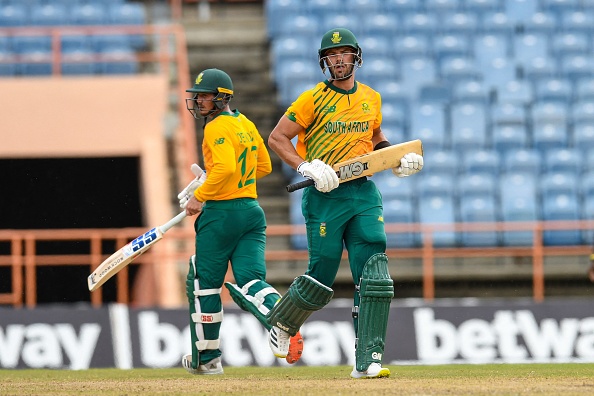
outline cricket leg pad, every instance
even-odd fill
[[[358,316],[358,323],[355,358],[356,362],[355,369],[360,372],[366,372],[372,363],[381,364],[384,351],[390,305],[394,292],[393,282],[388,271],[388,257],[381,252],[370,257],[364,266],[361,278],[358,286],[359,300],[359,307],[355,307],[354,314]]]
[[[267,315],[267,321],[270,326],[276,326],[280,329],[285,331],[292,336],[296,335],[302,325],[312,313],[320,309],[329,303],[333,295],[333,289],[324,285],[309,275],[301,275],[296,278],[291,285],[286,293]]]
[[[241,288],[237,285],[229,282],[225,282],[225,285],[229,291],[230,295],[235,303],[243,310],[253,314],[264,327],[268,330],[270,330],[271,326],[266,319],[266,315],[270,310],[265,303],[266,297],[270,295],[276,295],[276,300],[280,300],[280,295],[276,289],[261,280],[254,280],[249,282]]]

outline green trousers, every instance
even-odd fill
[[[338,188],[328,193],[322,193],[311,187],[304,189],[302,201],[302,210],[306,224],[309,254],[309,262],[306,274],[311,276],[328,287],[332,287],[341,261],[344,246],[347,250],[353,282],[358,285],[362,272],[363,267],[369,258],[376,253],[384,253],[386,248],[386,237],[383,219],[383,209],[381,195],[375,184],[366,178],[362,178],[346,183],[340,184]]]

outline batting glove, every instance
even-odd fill
[[[191,169],[196,178],[189,183],[178,195],[179,203],[181,208],[185,209],[189,200],[193,195],[195,190],[203,184],[206,179],[206,173],[196,164],[192,164]]]
[[[415,174],[422,170],[423,166],[423,156],[415,153],[407,153],[401,160],[401,165],[398,167],[392,169],[393,174],[399,177],[407,177],[411,175]]]
[[[312,179],[315,183],[315,187],[318,191],[326,193],[336,188],[339,184],[339,180],[337,175],[333,168],[322,161],[315,158],[311,163],[306,161],[302,162],[297,168],[297,172],[301,175],[306,178]]]

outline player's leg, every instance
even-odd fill
[[[342,235],[344,220],[335,210],[336,206],[321,193],[314,189],[307,189],[304,193],[303,213],[305,218],[310,256],[308,268],[305,275],[297,277],[293,282],[286,293],[268,315],[268,321],[272,326],[269,335],[269,344],[275,356],[282,357],[288,353],[288,338],[296,333],[302,325],[313,312],[319,310],[331,300],[333,293],[331,287],[335,279],[340,263],[343,248]]]
[[[384,253],[386,248],[386,237],[382,215],[381,200],[374,184],[368,181],[363,187],[360,195],[363,211],[353,218],[349,224],[345,233],[345,244],[348,251],[352,275],[356,290],[354,298],[353,319],[356,337],[355,345],[356,351],[356,363],[351,376],[355,378],[371,378],[386,377],[390,375],[390,370],[381,366],[382,358],[384,350],[390,304],[393,294],[393,282],[388,272],[387,257]]]

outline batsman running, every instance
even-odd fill
[[[229,263],[237,284],[226,284],[238,305],[256,316],[266,328],[271,329],[264,317],[280,298],[279,293],[265,281],[266,275],[265,259],[266,229],[265,215],[257,200],[256,180],[272,172],[271,160],[262,138],[253,122],[238,111],[230,109],[229,103],[233,96],[233,84],[228,74],[218,69],[208,69],[199,73],[192,88],[186,91],[195,94],[186,100],[186,107],[196,119],[203,118],[205,122],[202,149],[206,172],[195,165],[191,168],[196,177],[178,196],[181,205],[189,216],[199,215],[194,223],[195,233],[195,254],[190,258],[186,286],[190,312],[191,353],[182,357],[182,366],[192,374],[223,374],[219,335],[223,314],[220,295]],[[292,354],[287,356],[287,361],[292,364],[299,359],[303,348],[302,336],[296,332],[292,338]]]
[[[365,177],[339,184],[337,175],[331,165],[390,145],[381,129],[381,95],[371,88],[355,80],[355,70],[363,65],[362,52],[353,33],[345,28],[335,28],[323,35],[318,53],[319,65],[327,79],[301,94],[286,111],[273,130],[268,141],[270,147],[285,162],[301,175],[314,181],[315,185],[306,188],[303,193],[302,210],[306,225],[309,251],[309,264],[305,274],[294,279],[288,291],[267,315],[267,319],[272,328],[269,333],[269,344],[276,357],[283,357],[288,354],[290,339],[312,313],[327,305],[333,296],[332,287],[339,267],[344,245],[346,248],[355,289],[352,314],[355,333],[355,366],[350,375],[354,378],[377,378],[390,376],[390,370],[382,366],[390,304],[394,293],[393,282],[388,271],[382,198],[375,184]],[[420,171],[423,166],[423,156],[409,152],[400,160],[400,165],[392,170],[397,177],[407,177]],[[298,136],[296,149],[290,140]]]

